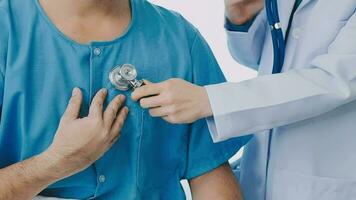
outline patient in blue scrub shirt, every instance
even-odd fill
[[[0,152],[7,152],[0,155],[0,169],[33,156],[45,150],[51,143],[61,117],[66,107],[72,87],[80,87],[84,95],[83,115],[87,114],[91,99],[100,88],[108,88],[108,102],[120,93],[129,97],[132,91],[122,92],[113,87],[108,78],[110,71],[116,66],[127,63],[136,66],[139,78],[159,82],[171,78],[181,78],[196,84],[203,85],[219,83],[226,81],[209,47],[197,30],[179,14],[154,5],[144,0],[131,0],[132,21],[126,31],[116,39],[109,41],[84,44],[70,38],[56,26],[38,0],[0,0],[0,91],[1,114],[0,137]],[[185,195],[180,184],[183,179],[193,180],[218,170],[224,164],[248,141],[250,137],[244,137],[217,144],[213,143],[205,121],[201,120],[193,124],[179,125],[172,125],[159,118],[153,118],[135,102],[127,98],[126,103],[130,112],[123,129],[121,137],[106,154],[85,170],[51,185],[40,194],[46,196],[79,199],[95,198],[108,200],[127,199],[184,199]]]

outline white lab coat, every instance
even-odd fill
[[[215,142],[256,132],[255,136],[247,146],[242,159],[240,180],[246,200],[349,200],[356,199],[356,13],[356,0],[303,0],[295,14],[286,49],[286,56],[282,74],[271,75],[273,59],[273,52],[270,31],[267,25],[266,14],[263,10],[255,20],[248,33],[227,31],[230,50],[232,55],[238,62],[257,69],[260,76],[254,79],[237,83],[226,83],[207,87],[214,115],[215,116],[207,119],[213,138]],[[289,19],[295,0],[279,0],[279,10],[283,31],[287,29]],[[271,137],[269,137],[269,129],[273,129]]]

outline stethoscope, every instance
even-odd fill
[[[140,87],[144,85],[144,84],[143,80],[138,80],[137,77],[138,73],[137,70],[134,65],[130,64],[123,64],[123,65],[115,67],[114,68],[109,74],[109,79],[112,85],[117,89],[121,91],[126,91],[130,89],[135,89]]]
[[[282,71],[282,67],[284,63],[285,53],[285,42],[281,25],[279,15],[277,0],[265,0],[267,17],[269,25],[271,29],[271,32],[273,44],[274,57],[272,74],[280,73]]]

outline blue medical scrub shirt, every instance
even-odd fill
[[[212,84],[226,81],[209,47],[197,30],[178,14],[151,4],[143,0],[131,0],[133,18],[130,26],[124,34],[115,40],[106,42],[92,42],[88,44],[80,44],[68,38],[54,26],[36,0],[0,0],[0,69],[1,73],[0,84],[1,119],[0,132],[0,168],[4,167],[31,157],[43,151],[51,144],[60,119],[65,109],[73,87],[78,86],[83,90],[85,102],[82,109],[82,115],[87,115],[90,102],[97,91],[104,87],[109,89],[108,101],[121,93],[130,96],[130,91],[122,92],[113,88],[108,79],[108,74],[115,66],[127,63],[137,66],[140,77],[156,82],[175,77],[181,78],[200,85]],[[139,105],[128,98],[127,103],[130,113],[122,132],[120,140],[99,160],[82,172],[55,183],[40,194],[50,196],[83,199],[92,198],[109,200],[126,199],[184,199],[184,193],[180,185],[180,180],[193,178],[208,172],[224,163],[249,140],[249,136],[218,144],[212,143],[205,119],[192,124],[186,125],[172,125],[158,118],[152,118],[146,110],[141,109]]]

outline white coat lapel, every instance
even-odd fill
[[[279,0],[278,3],[278,7],[279,15],[282,27],[282,29],[284,36],[285,37],[289,22],[289,21],[294,4],[294,1],[292,0]]]
[[[302,0],[302,1],[298,9],[299,10],[300,9],[304,9],[302,8],[307,5],[312,1],[316,1],[314,0]]]
[[[302,33],[301,32],[302,37],[292,49],[291,48],[287,42],[287,44],[285,61],[283,69],[283,71],[287,71],[296,66],[290,66],[296,64],[295,61],[301,59],[298,59],[298,54],[299,54],[298,50],[300,46],[300,43],[303,43],[302,39],[303,40],[305,31],[301,31]],[[299,21],[302,19],[298,19],[300,12],[301,12],[305,9],[307,5],[311,5],[309,4],[318,0],[302,0],[302,1],[298,8],[294,14],[294,21]],[[288,24],[289,22],[289,18],[290,16],[295,3],[295,1],[291,0],[287,1],[292,5],[290,9],[288,9],[289,11]],[[306,21],[302,23],[306,23],[305,26],[299,27],[298,28],[302,29],[302,30],[306,28],[306,27],[309,22],[308,21],[313,17],[311,16],[312,17],[307,17],[301,20],[307,20]],[[289,35],[289,37],[293,37],[291,36],[293,33],[293,27],[292,26]],[[299,22],[299,26],[301,25]],[[303,51],[305,52],[305,48]],[[312,15],[314,14],[309,14]]]
[[[292,68],[299,67],[307,67],[314,58],[319,55],[327,53],[328,48],[329,46],[335,38],[342,27],[346,22],[341,21],[351,15],[354,11],[355,1],[353,0],[345,0],[342,5],[337,1],[317,1],[311,11],[309,16],[305,20],[305,24],[300,38],[301,38],[295,50],[295,55],[293,64]],[[309,0],[309,3],[313,1],[314,0]]]

